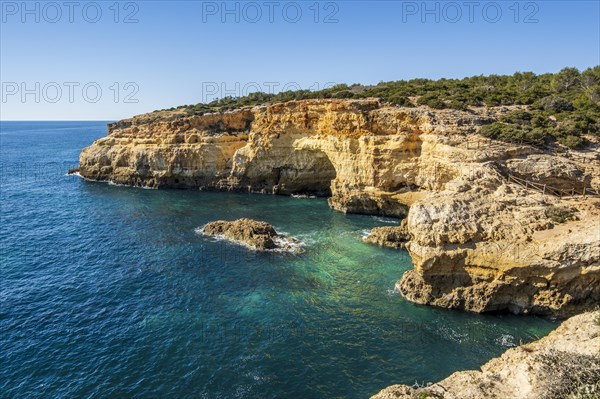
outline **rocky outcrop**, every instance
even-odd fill
[[[272,225],[262,221],[258,221],[246,218],[242,218],[235,221],[215,221],[207,224],[200,230],[204,235],[224,238],[234,242],[242,244],[256,250],[262,251],[279,249],[282,250],[298,250],[300,242],[296,239],[279,234],[276,232]]]
[[[362,100],[305,100],[173,120],[155,121],[148,116],[141,116],[109,125],[109,135],[83,150],[80,157],[79,172],[84,177],[97,180],[108,180],[121,184],[155,187],[188,187],[206,189],[231,190],[281,194],[300,194],[307,193],[330,197],[330,206],[341,211],[387,215],[404,217],[409,207],[394,198],[396,194],[416,189],[438,190],[461,173],[449,160],[437,156],[437,142],[449,139],[450,134],[467,134],[475,132],[480,125],[502,110],[482,110],[477,114],[450,110],[433,112],[425,108],[406,108],[383,106],[375,99]]]
[[[562,325],[546,337],[529,344],[510,349],[500,357],[493,359],[481,367],[481,371],[460,371],[437,383],[424,387],[411,387],[404,385],[396,385],[389,387],[372,397],[372,399],[415,399],[426,398],[449,399],[502,399],[511,398],[534,399],[577,398],[600,398],[600,310],[575,316],[562,323]]]
[[[311,194],[329,197],[330,206],[339,211],[392,216],[406,219],[407,232],[393,237],[382,229],[373,241],[403,243],[416,266],[399,280],[397,288],[408,299],[418,303],[477,311],[505,311],[565,316],[588,309],[600,302],[600,207],[598,198],[559,198],[506,181],[509,175],[562,189],[590,187],[600,189],[600,152],[597,145],[584,152],[551,154],[532,147],[486,140],[477,134],[480,127],[519,107],[472,108],[467,111],[396,107],[382,104],[376,99],[352,100],[331,99],[294,101],[215,114],[159,121],[152,113],[109,125],[109,134],[81,152],[79,172],[83,177],[131,185],[247,191],[280,194]]]
[[[409,235],[406,220],[403,220],[400,226],[390,226],[378,227],[371,230],[367,236],[363,238],[363,241],[381,246],[396,248],[403,248],[409,240]]]
[[[406,246],[416,268],[405,273],[396,286],[406,298],[414,302],[450,308],[459,308],[478,312],[501,311],[567,316],[595,307],[600,301],[600,210],[597,198],[561,199],[505,182],[494,163],[479,165],[472,175],[457,179],[444,190],[433,194],[413,205],[407,218],[410,241]],[[555,215],[568,215],[561,218]]]

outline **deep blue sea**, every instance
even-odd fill
[[[478,315],[410,304],[394,291],[394,284],[412,264],[405,251],[378,248],[360,242],[365,229],[398,223],[392,219],[339,213],[329,209],[325,200],[262,195],[202,192],[195,190],[153,190],[115,186],[66,175],[67,169],[76,165],[81,149],[107,133],[106,122],[2,122],[0,136],[1,173],[0,356],[0,398],[366,398],[391,384],[436,381],[458,370],[475,368],[513,346],[546,335],[557,323],[543,318],[506,315]],[[305,243],[304,254],[258,253],[236,245],[199,236],[194,230],[211,220],[251,217],[272,223],[277,230],[297,237]]]

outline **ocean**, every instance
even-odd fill
[[[1,209],[0,242],[0,397],[5,398],[366,398],[388,385],[435,382],[458,370],[475,369],[507,348],[542,337],[558,325],[555,321],[538,317],[501,314],[481,315],[411,304],[394,291],[395,282],[412,266],[406,251],[381,248],[363,243],[360,238],[371,227],[397,224],[396,219],[344,214],[329,209],[325,199],[298,198],[253,194],[203,192],[196,190],[149,190],[87,181],[66,172],[76,165],[81,149],[107,133],[106,122],[0,122]],[[304,242],[304,253],[262,253],[198,234],[195,229],[216,219],[234,220],[243,216],[264,221]]]

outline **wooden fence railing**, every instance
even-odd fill
[[[495,140],[483,137],[482,137],[468,139],[466,142],[462,140],[455,139],[451,139],[448,144],[452,145],[465,144],[466,149],[478,149],[488,147],[497,146],[495,147],[504,146],[507,144],[524,145],[536,147],[540,150],[539,143],[532,142],[522,139]]]
[[[549,186],[545,184],[538,183],[509,174],[508,177],[508,183],[512,182],[521,186],[527,189],[532,189],[541,192],[541,193],[560,197],[568,197],[583,196],[584,198],[588,196],[595,197],[600,197],[600,191],[592,188],[583,186],[582,188],[578,188],[574,187],[570,189],[562,189]]]
[[[536,147],[537,150],[542,151],[545,149],[551,149],[554,154],[576,161],[584,163],[595,162],[600,162],[600,156],[597,155],[592,157],[588,156],[584,156],[565,148],[561,150],[561,149],[554,147],[550,148],[548,147],[538,146],[540,145],[523,139],[503,140],[496,140],[480,137],[476,139],[472,138],[466,141],[467,142],[455,139],[448,142],[451,145],[465,144],[466,149],[482,149],[486,147],[497,147],[507,143]]]

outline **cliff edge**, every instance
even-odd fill
[[[595,142],[585,151],[551,152],[532,146],[485,139],[478,134],[481,127],[526,106],[479,107],[466,110],[436,110],[426,107],[402,107],[383,104],[377,99],[311,99],[251,107],[226,112],[159,120],[146,114],[109,125],[109,134],[81,152],[79,172],[85,178],[138,186],[247,191],[287,195],[305,193],[329,197],[329,205],[338,211],[391,216],[406,219],[402,245],[408,250],[415,267],[403,275],[396,287],[407,299],[419,303],[479,312],[505,311],[566,316],[593,308],[600,302],[600,198],[593,196],[600,188],[600,150]]]

